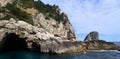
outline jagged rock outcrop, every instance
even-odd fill
[[[118,50],[118,46],[113,43],[114,42],[108,42],[101,40],[94,40],[92,41],[87,41],[86,44],[86,49],[89,50]]]
[[[36,26],[41,27],[48,31],[50,33],[54,35],[55,36],[59,37],[63,37],[64,39],[71,40],[76,40],[75,32],[74,31],[68,19],[66,22],[67,23],[60,22],[59,24],[58,21],[57,21],[54,19],[50,18],[49,20],[44,18],[46,17],[41,13],[40,13],[38,14],[36,15],[38,16],[34,16],[34,20],[35,18],[34,22]],[[66,18],[66,17],[65,16],[65,18]]]
[[[87,51],[88,50],[119,50],[120,49],[119,46],[116,45],[112,42],[107,42],[103,40],[100,40],[99,37],[99,33],[95,31],[91,32],[86,36],[86,37],[84,41],[85,41]]]
[[[82,52],[86,49],[94,49],[94,48],[98,47],[97,49],[103,49],[99,47],[106,47],[104,48],[106,49],[110,49],[112,46],[112,49],[115,45],[114,44],[102,41],[99,40],[99,37],[97,32],[92,32],[86,36],[85,42],[78,41],[76,37],[75,33],[72,27],[66,14],[60,11],[60,10],[57,5],[56,7],[55,5],[51,6],[52,5],[42,3],[40,0],[39,1],[29,0],[0,0],[0,51],[17,50],[24,50],[37,51],[45,53],[54,53],[58,54],[67,53],[77,53]],[[92,45],[92,48],[91,47]]]
[[[1,0],[1,3],[0,4],[5,4],[2,6],[6,6],[3,8],[1,7],[0,15],[0,19],[3,20],[9,20],[10,18],[14,18],[16,20],[22,20],[35,26],[38,27],[42,28],[48,32],[54,35],[54,36],[63,37],[63,38],[69,40],[67,39],[72,40],[76,40],[75,32],[74,31],[71,24],[70,23],[66,14],[61,12],[58,10],[59,8],[55,6],[45,5],[43,3],[39,1],[38,2],[34,2],[34,0],[27,0],[29,1],[19,0]],[[46,9],[45,8],[44,6],[43,9],[44,9],[48,11],[47,8],[51,8],[51,10],[51,11],[49,12],[44,11],[42,12],[38,9],[44,5],[45,6],[46,6]],[[35,7],[34,4],[39,4],[39,5],[43,4],[42,6],[38,7]],[[26,3],[28,2],[32,4],[30,7],[29,4],[25,4],[25,1]],[[51,13],[52,9],[53,11],[55,10],[56,12],[52,14],[52,11]],[[20,5],[24,5],[27,7],[22,6]],[[7,4],[7,3],[11,3],[12,4]],[[14,2],[17,4],[12,3]],[[51,17],[49,15],[50,13]],[[3,3],[4,2],[6,3]],[[11,9],[12,8],[14,9]],[[55,16],[56,15],[58,16]]]
[[[17,0],[0,0],[0,7],[3,6],[4,6],[8,3],[12,3],[16,1]]]
[[[99,40],[99,33],[95,31],[91,32],[86,36],[87,37],[83,40],[86,41],[90,41],[95,40]]]
[[[35,26],[31,26],[33,25],[27,23],[23,21],[16,21],[12,18],[9,20],[4,20],[0,21],[0,42],[2,42],[0,45],[1,50],[0,48],[1,51],[2,49],[6,44],[4,43],[8,40],[11,40],[16,39],[15,35],[18,36],[20,37],[18,38],[23,38],[20,40],[24,40],[27,45],[26,46],[27,49],[35,51],[33,50],[36,50],[42,52],[51,53],[55,53],[59,54],[64,53],[73,53],[78,52],[76,53],[81,52],[84,50],[84,47],[83,47],[81,42],[79,41],[74,41],[68,40],[66,39],[65,41],[63,37],[58,37],[53,35],[55,34],[50,33],[46,30],[42,28],[39,28]],[[12,37],[12,34],[16,34],[13,36],[13,39],[10,39],[8,35],[11,35]],[[21,48],[23,48],[22,46]]]
[[[50,53],[54,53],[58,54],[65,53],[69,53],[82,52],[84,49],[81,42],[76,39],[75,33],[72,27],[66,14],[60,11],[60,10],[57,5],[50,6],[52,5],[42,3],[41,1],[27,0],[0,0],[0,51],[7,50],[14,50],[25,49],[35,51]]]

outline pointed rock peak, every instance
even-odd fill
[[[95,40],[99,40],[99,33],[97,31],[93,31],[89,33],[84,40],[85,41],[90,41]]]

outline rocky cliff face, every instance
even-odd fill
[[[29,0],[0,0],[0,51],[23,50],[37,51],[47,53],[54,53],[58,54],[67,53],[77,53],[82,52],[86,49],[93,49],[91,50],[98,49],[111,49],[115,48],[115,50],[117,46],[112,43],[107,42],[100,40],[99,41],[99,36],[97,32],[92,32],[86,36],[88,37],[85,38],[85,42],[82,42],[77,40],[73,29],[66,14],[60,11],[60,10],[57,5],[50,6],[52,5],[42,3],[40,0],[39,1]]]
[[[32,0],[25,1],[23,0],[1,0],[0,2],[2,3],[0,3],[2,6],[0,8],[1,8],[0,17],[1,20],[9,20],[10,18],[14,18],[16,20],[22,20],[33,25],[37,27],[42,28],[48,32],[54,35],[55,36],[59,37],[63,37],[64,39],[71,40],[76,40],[76,37],[73,29],[72,26],[69,21],[66,14],[65,13],[61,13],[61,12],[57,6],[53,6],[47,5],[49,6],[45,5],[44,9],[46,10],[48,10],[47,7],[50,8],[50,7],[53,8],[52,10],[51,8],[51,12],[53,10],[54,13],[56,10],[56,13],[50,14],[50,11],[49,12],[43,11],[39,11],[39,9],[36,9],[39,7],[29,6],[28,8],[28,4],[27,7],[20,6],[26,4],[25,5],[27,4],[23,3],[25,4],[21,3],[24,2],[28,3],[26,2],[33,4],[35,4],[35,2]],[[40,2],[42,5],[42,2],[40,1],[38,1],[38,6]],[[15,2],[16,2],[16,4],[12,3]],[[11,3],[12,4],[7,4],[7,3]],[[5,6],[5,8],[2,7]],[[55,15],[57,16],[52,16]],[[55,10],[54,8],[56,8]],[[36,3],[37,4],[37,1]],[[45,8],[46,6],[46,9]],[[11,9],[12,8],[14,9]]]
[[[23,21],[16,21],[12,18],[9,20],[4,20],[0,21],[0,38],[1,36],[0,40],[1,44],[0,46],[1,50],[0,48],[1,51],[5,50],[9,50],[10,48],[12,49],[25,49],[25,48],[33,51],[37,51],[49,53],[55,53],[59,54],[64,53],[70,53],[81,52],[84,50],[80,49],[83,47],[81,42],[77,41],[72,41],[68,39],[68,40],[63,37],[54,36],[54,34],[49,32],[49,31],[42,28],[39,28],[35,26],[31,26],[33,25],[27,23]],[[18,43],[20,43],[17,45],[16,46],[15,42]],[[25,42],[21,42],[22,39]],[[19,44],[23,44],[25,45],[20,45]],[[12,44],[14,45],[11,46],[11,44]],[[9,43],[9,44],[5,44],[8,43]],[[10,47],[8,46],[10,45]],[[17,47],[18,46],[20,47]]]
[[[41,13],[40,13],[38,14],[34,17],[35,20],[34,21],[35,25],[39,27],[43,27],[44,29],[55,36],[65,38],[62,40],[76,40],[76,37],[73,29],[71,24],[70,23],[68,19],[64,24],[64,22],[60,22],[60,23],[54,19],[50,18],[51,19],[45,19],[45,16]],[[66,18],[66,17],[65,16],[65,18]]]
[[[12,0],[0,0],[0,6],[4,6],[8,3],[12,3],[14,1]]]
[[[74,31],[71,24],[70,23],[67,17],[67,15],[59,11],[59,8],[56,6],[45,5],[40,1],[37,2],[32,0],[1,0],[0,2],[1,6],[0,15],[0,51],[17,50],[23,50],[21,49],[36,51],[44,52],[49,53],[55,53],[59,54],[64,53],[69,53],[82,52],[84,48],[81,47],[83,47],[81,42],[77,41]],[[34,7],[32,4],[31,6],[24,4],[26,3],[25,2],[30,3],[34,4],[35,5],[39,7]],[[41,8],[37,8],[40,7],[37,5],[42,5]],[[51,9],[50,11],[46,8],[50,8]],[[55,13],[52,13],[52,10],[54,10]],[[46,7],[44,7],[42,11],[42,8],[44,6]],[[21,3],[22,2],[24,2],[25,3]],[[17,3],[12,3],[15,2]],[[25,6],[22,6],[23,5]],[[45,10],[47,11],[44,11]]]

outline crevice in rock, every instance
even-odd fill
[[[3,39],[3,46],[2,51],[13,51],[24,50],[28,50],[27,47],[27,42],[25,40],[27,39],[21,38],[17,35],[14,33],[9,33],[11,34],[7,34]]]

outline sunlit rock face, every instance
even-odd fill
[[[0,0],[0,51],[23,50],[37,51],[41,52],[50,53],[54,53],[58,54],[65,53],[70,53],[81,52],[84,50],[79,48],[82,48],[81,42],[79,42],[76,38],[76,36],[71,24],[66,14],[60,11],[59,7],[54,5],[53,6],[49,5],[46,5],[40,1],[28,0]],[[43,10],[41,11],[40,7],[43,7]],[[51,9],[51,11],[48,10]],[[40,5],[35,5],[38,4]],[[53,11],[55,12],[50,12]],[[45,6],[47,7],[44,7]]]
[[[83,47],[81,42],[79,41],[66,39],[63,37],[57,36],[56,37],[53,33],[49,32],[46,30],[42,28],[37,28],[39,27],[34,26],[23,21],[16,21],[12,18],[9,20],[1,20],[0,23],[0,43],[1,41],[0,46],[0,50],[3,51],[19,50],[25,50],[36,51],[48,53],[54,53],[58,54],[67,53],[76,53],[80,52],[81,53],[84,49],[84,47]]]
[[[0,51],[4,51],[19,50],[23,50],[36,51],[44,53],[53,53],[57,54],[68,53],[80,53],[84,51],[87,47],[91,47],[88,45],[92,45],[92,46],[100,44],[99,43],[93,43],[94,41],[99,39],[98,34],[97,32],[92,32],[86,37],[85,42],[78,41],[76,37],[75,33],[69,20],[66,14],[60,12],[58,7],[54,5],[53,6],[47,5],[46,5],[40,1],[40,0],[36,2],[32,0],[1,0],[0,3],[1,4],[0,9]],[[37,4],[38,7],[37,7],[34,6],[33,3]],[[39,7],[43,7],[43,8],[41,12],[41,9]],[[46,6],[44,8],[43,5]],[[25,4],[28,3],[29,1],[29,4]],[[18,2],[21,1],[23,2]],[[9,3],[11,4],[6,4]],[[42,6],[38,6],[41,5],[42,5]],[[51,9],[50,11],[48,10]],[[88,42],[91,41],[93,42]],[[24,5],[23,3],[24,1]],[[107,46],[109,46],[108,44]],[[18,3],[15,3],[16,2]]]
[[[34,16],[34,20],[35,18],[34,23],[37,27],[40,27],[45,28],[43,29],[50,33],[54,35],[55,36],[64,38],[65,41],[66,39],[69,40],[77,40],[76,37],[75,33],[72,27],[72,26],[66,16],[66,14],[64,18],[66,18],[67,21],[65,22],[60,22],[60,23],[54,19],[50,18],[51,19],[45,19],[45,17],[42,13],[38,13],[40,14],[37,14],[37,16]]]
[[[86,36],[87,37],[83,40],[86,41],[90,41],[95,40],[99,40],[99,33],[95,31],[91,32]]]

